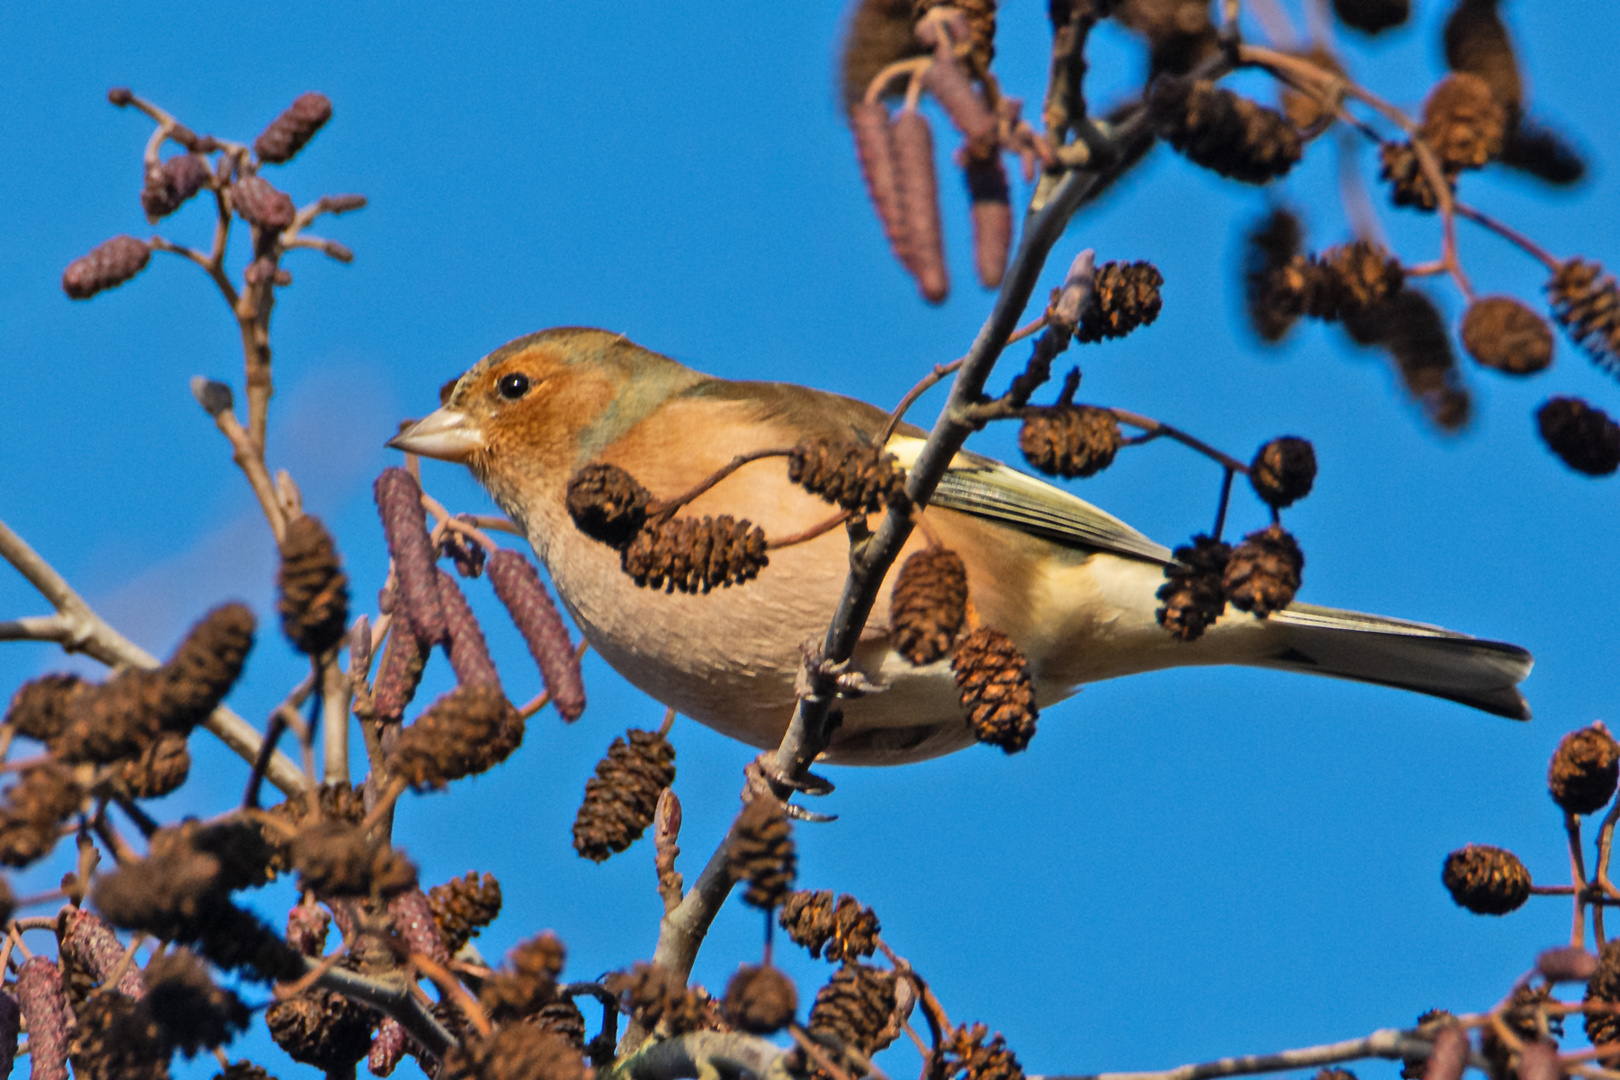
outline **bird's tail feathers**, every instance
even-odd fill
[[[1325,675],[1407,689],[1458,702],[1514,720],[1530,720],[1530,708],[1517,686],[1529,673],[1534,660],[1526,650],[1510,644],[1483,640],[1424,624],[1297,603],[1268,617],[1273,633],[1280,635],[1280,648],[1270,655],[1249,661],[1252,665]]]

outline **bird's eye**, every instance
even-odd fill
[[[520,373],[509,373],[498,380],[497,388],[500,395],[507,400],[517,400],[526,394],[531,387],[530,378]]]

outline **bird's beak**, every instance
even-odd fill
[[[424,456],[456,463],[464,463],[483,446],[483,435],[477,424],[465,413],[447,408],[441,408],[413,424],[385,443],[389,447]]]

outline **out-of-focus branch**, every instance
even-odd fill
[[[1027,1080],[1207,1080],[1211,1078],[1259,1074],[1308,1068],[1367,1058],[1426,1060],[1432,1048],[1431,1042],[1399,1029],[1381,1029],[1365,1037],[1336,1043],[1259,1055],[1248,1055],[1183,1066],[1165,1071],[1029,1076]],[[1481,1059],[1477,1067],[1487,1067]]]
[[[312,979],[315,985],[376,1008],[396,1021],[432,1054],[440,1056],[456,1042],[455,1038],[432,1014],[424,1003],[411,992],[411,984],[401,975],[386,979],[369,977],[342,967],[326,967],[324,971],[319,961],[306,959],[307,971],[311,973],[320,972]]]
[[[161,666],[157,659],[134,644],[104,620],[75,592],[65,579],[13,531],[0,520],[0,555],[20,572],[58,611],[55,617],[31,618],[0,625],[0,638],[21,639],[21,630],[31,626],[48,632],[32,639],[55,641],[67,652],[82,652],[107,665],[152,669]],[[202,725],[250,764],[258,757],[262,740],[258,730],[226,706],[217,707]],[[288,795],[304,790],[308,782],[296,764],[279,752],[270,759],[265,777]]]
[[[735,1032],[701,1031],[663,1040],[645,1048],[619,1064],[614,1070],[615,1080],[681,1080],[685,1078],[750,1075],[761,1080],[784,1080],[789,1075],[786,1067],[787,1051],[762,1038]]]

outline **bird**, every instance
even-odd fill
[[[887,412],[851,398],[790,383],[729,380],[708,376],[603,329],[564,327],[529,334],[491,352],[441,389],[439,409],[402,429],[388,446],[467,467],[528,540],[588,645],[629,682],[659,702],[751,747],[776,747],[790,720],[807,643],[820,641],[841,594],[849,567],[849,540],[842,528],[771,552],[754,580],[693,593],[645,588],[623,571],[619,551],[581,532],[566,508],[568,481],[589,464],[617,465],[660,500],[680,496],[739,455],[821,439],[872,443],[890,427]],[[1518,687],[1534,661],[1525,649],[1422,624],[1294,602],[1262,619],[1230,607],[1197,641],[1179,641],[1157,622],[1157,593],[1175,559],[1172,551],[1075,495],[997,461],[964,451],[954,459],[896,563],[932,543],[953,549],[964,561],[973,616],[1007,635],[1027,659],[1037,707],[1052,706],[1091,682],[1186,665],[1237,664],[1330,676],[1415,691],[1525,721],[1531,713]],[[952,753],[975,742],[947,658],[916,667],[894,650],[888,618],[891,570],[851,660],[871,690],[840,702],[843,716],[822,759],[833,764],[896,765]],[[780,457],[746,463],[682,509],[687,514],[744,517],[773,537],[789,536],[828,521],[830,504],[791,481]],[[924,445],[920,429],[901,424],[884,447],[906,466]]]

